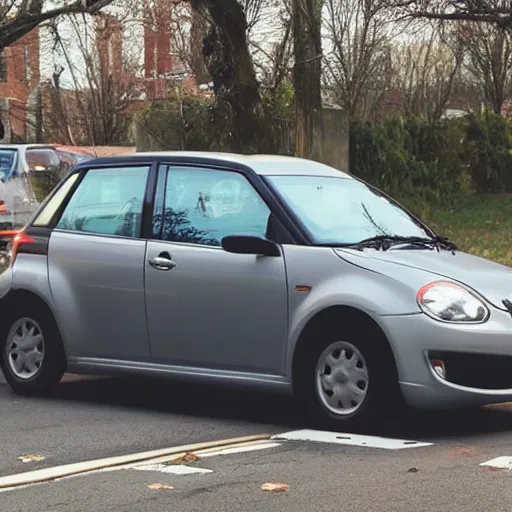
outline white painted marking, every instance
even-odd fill
[[[145,463],[141,463],[141,461],[118,465],[101,467],[98,469],[93,469],[83,472],[73,473],[51,479],[54,483],[71,478],[87,475],[131,469],[139,469],[145,466],[151,470],[158,471],[152,467],[161,466],[165,468],[171,467],[168,463],[182,457],[190,451],[178,452],[171,455],[162,456],[154,458],[145,459]],[[256,440],[245,442],[244,441],[232,443],[233,448],[219,448],[219,442],[207,443],[201,443],[211,445],[214,447],[200,449],[192,452],[196,454],[202,458],[210,456],[245,452],[249,451],[281,446],[279,443],[265,441],[271,436],[249,436],[249,438],[263,438],[263,440]],[[49,483],[50,479],[46,479],[7,487],[0,486],[0,493]],[[208,473],[213,471],[205,469],[187,467],[187,469],[172,469],[163,472],[178,474]],[[173,465],[173,468],[180,467],[179,465]],[[165,461],[168,464],[161,464]]]
[[[512,470],[512,456],[501,456],[496,458],[480,464],[480,466],[487,467],[491,467],[499,469],[503,469]]]
[[[75,463],[52,467],[11,475],[0,477],[0,489],[5,488],[11,488],[28,484],[34,484],[66,477],[73,475],[88,473],[101,469],[125,466],[129,464],[146,461],[160,457],[175,455],[179,453],[196,452],[207,449],[231,446],[256,441],[267,440],[271,436],[265,435],[258,435],[210,442],[197,443],[183,446],[173,447],[120,456]]]
[[[212,470],[208,469],[177,464],[173,465],[173,464],[153,464],[147,465],[136,466],[131,469],[142,471],[155,471],[169,474],[180,475],[203,474],[212,473]]]
[[[421,442],[409,440],[398,439],[370,436],[333,432],[310,430],[299,430],[271,436],[271,439],[280,440],[318,442],[336,444],[396,450],[397,449],[416,448],[428,446],[432,446],[432,443]]]
[[[244,446],[233,448],[220,449],[220,450],[205,453],[201,455],[202,458],[221,455],[226,455],[242,453],[282,446],[280,445],[282,444],[273,442],[275,443],[264,443],[256,445],[250,446]]]

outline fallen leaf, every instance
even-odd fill
[[[275,492],[285,492],[289,490],[289,485],[281,483],[263,483],[261,487],[262,491]]]
[[[147,484],[147,488],[151,489],[152,490],[172,490],[176,489],[172,486],[167,484],[158,483],[155,483],[151,484]]]
[[[409,473],[414,473],[418,472],[418,468],[414,467],[413,467],[409,469],[408,470]]]
[[[17,459],[24,463],[36,462],[40,461],[45,460],[45,457],[41,455],[37,454],[25,454],[21,456]]]
[[[186,452],[183,456],[168,462],[166,464],[176,465],[183,464],[200,461],[200,457],[195,454],[191,452]]]
[[[489,466],[484,468],[486,470],[484,471],[492,472],[496,472],[501,470],[500,468],[492,467]]]

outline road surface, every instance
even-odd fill
[[[451,512],[508,511],[512,505],[512,472],[488,470],[479,464],[499,456],[512,455],[512,408],[504,407],[500,409],[482,409],[462,413],[410,414],[395,425],[384,427],[375,424],[373,435],[431,442],[432,446],[394,450],[316,442],[278,441],[280,445],[263,450],[204,458],[191,465],[213,472],[186,476],[130,469],[92,474],[0,493],[0,510],[31,512],[46,510],[53,512],[159,512],[163,510],[198,511],[260,511],[277,510],[285,512],[314,511],[431,511],[441,509]],[[49,399],[31,399],[14,396],[0,380],[0,477],[46,467],[185,444],[265,433],[278,434],[303,428],[306,423],[289,398],[242,391],[238,392],[146,380],[95,379],[76,380],[68,378]],[[261,491],[261,485],[267,482],[288,484],[289,490],[279,493]],[[26,454],[38,455],[45,458],[39,462],[23,463],[17,458]],[[146,487],[152,483],[164,484],[174,489],[154,490]]]

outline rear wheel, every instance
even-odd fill
[[[36,395],[43,394],[51,390],[61,379],[65,370],[65,357],[61,338],[54,320],[48,310],[29,300],[22,304],[18,304],[9,308],[1,329],[1,352],[0,363],[7,382],[16,393],[26,395]]]
[[[362,325],[354,325],[350,329],[328,328],[317,329],[311,335],[304,350],[301,355],[295,378],[295,387],[298,397],[307,409],[308,417],[323,427],[350,429],[355,428],[359,430],[374,426],[374,419],[384,420],[396,417],[403,403],[399,387],[393,356],[382,333],[372,326]]]

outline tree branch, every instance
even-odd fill
[[[11,14],[15,12],[15,14],[10,16],[5,15],[0,18],[0,52],[5,48],[13,44],[38,26],[45,22],[56,18],[64,14],[77,14],[81,13],[96,14],[104,7],[110,4],[113,0],[76,0],[66,5],[60,7],[45,9],[46,3],[42,0],[38,0],[31,2],[22,2],[18,8],[14,9],[7,7]],[[5,8],[0,7],[0,14],[4,14]]]

